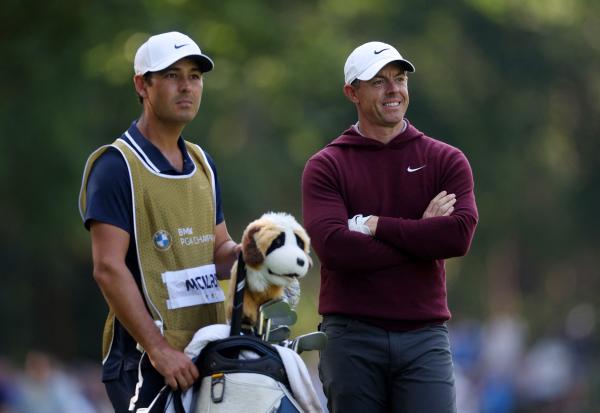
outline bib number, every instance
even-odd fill
[[[222,302],[225,300],[224,292],[219,285],[216,274],[216,268],[214,264],[211,264],[202,266],[175,271],[169,271],[162,273],[162,280],[167,289],[169,297],[166,302],[168,310],[198,305]]]

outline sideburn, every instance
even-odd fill
[[[148,72],[143,75],[144,82],[148,85],[150,86],[152,85],[153,73],[154,72]],[[143,98],[142,96],[138,94],[138,99],[141,105],[142,103],[143,105]]]

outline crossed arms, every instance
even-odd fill
[[[468,251],[478,218],[473,192],[473,180],[471,170],[465,157],[461,154],[449,168],[443,183],[443,190],[433,197],[419,219],[410,219],[401,217],[373,216],[365,223],[372,236],[351,230],[348,225],[348,208],[341,193],[335,167],[331,168],[326,159],[317,157],[310,160],[305,170],[302,183],[303,195],[303,212],[304,224],[311,237],[313,245],[323,265],[333,270],[352,271],[376,271],[400,265],[407,260],[424,259],[441,259],[463,255]]]

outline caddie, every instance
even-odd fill
[[[170,388],[185,390],[200,376],[197,368],[182,351],[197,330],[206,325],[225,322],[224,294],[216,279],[226,278],[240,248],[228,234],[221,205],[220,189],[214,162],[200,146],[184,140],[182,133],[185,126],[195,118],[201,102],[204,74],[213,70],[213,62],[190,37],[176,31],[153,36],[140,46],[135,56],[133,81],[143,112],[118,139],[92,153],[85,166],[80,197],[80,213],[91,235],[93,275],[109,306],[103,341],[103,382],[116,412],[133,411],[147,406],[166,383]]]

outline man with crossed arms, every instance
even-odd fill
[[[450,413],[456,411],[453,367],[446,323],[451,318],[447,303],[444,259],[465,255],[469,249],[478,218],[473,189],[473,177],[468,161],[460,150],[427,136],[404,118],[409,103],[408,72],[414,72],[414,66],[391,45],[380,42],[369,42],[358,47],[349,55],[344,68],[345,75],[344,94],[356,107],[359,121],[307,161],[302,182],[304,223],[321,263],[321,281],[319,311],[323,318],[321,329],[329,338],[327,348],[321,352],[319,370],[330,413],[350,413],[355,412]]]

